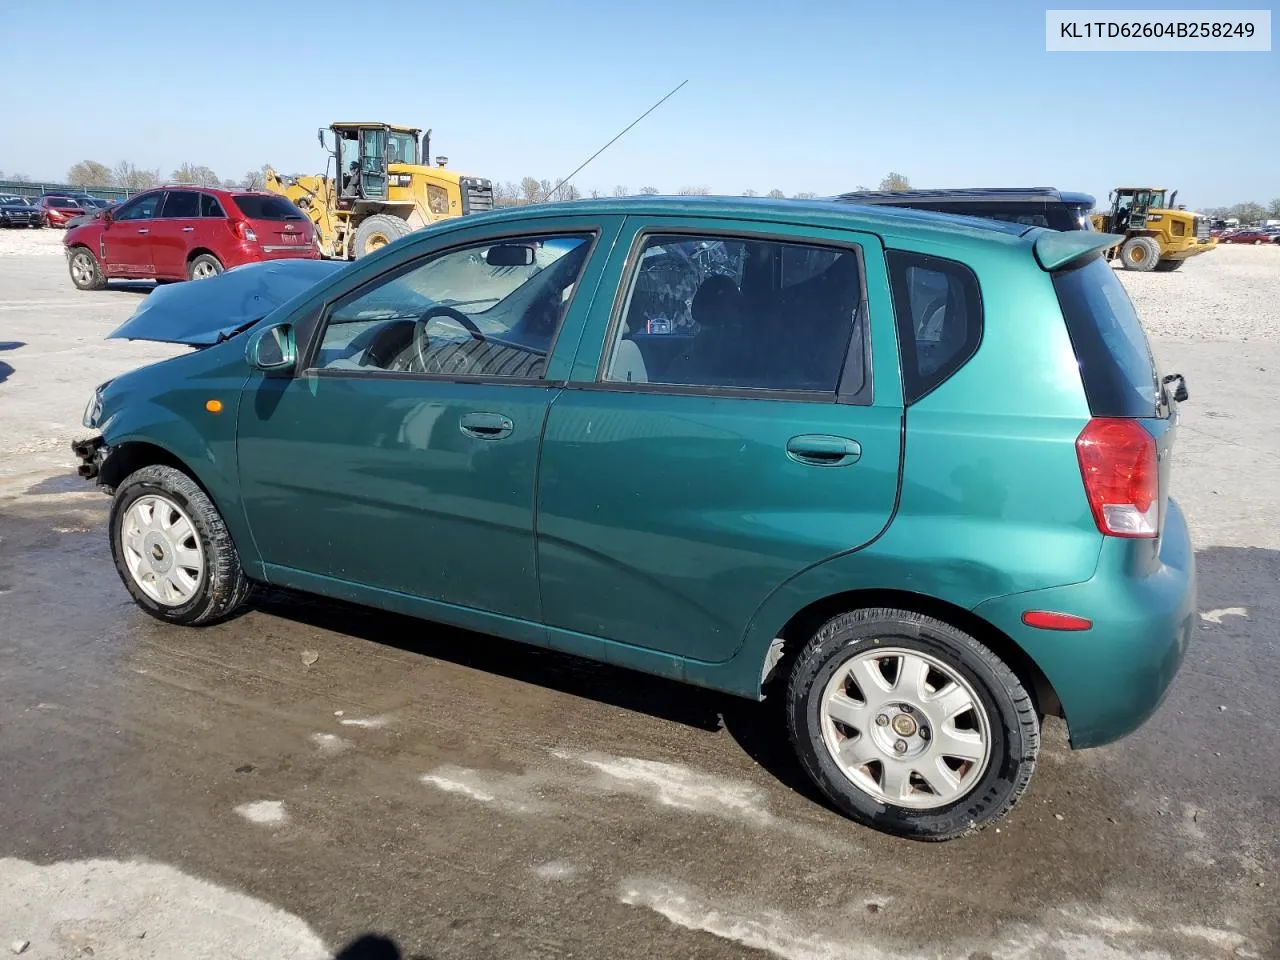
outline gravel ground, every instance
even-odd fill
[[[0,230],[0,256],[62,255],[62,241],[65,231],[57,228],[25,229],[6,228]]]
[[[1190,260],[1177,271],[1169,273],[1118,271],[1138,310],[1149,336],[1156,339],[1204,341],[1280,342],[1280,245],[1259,246],[1223,245]]]

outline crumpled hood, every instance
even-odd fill
[[[346,262],[321,260],[276,260],[249,264],[229,270],[213,278],[159,286],[142,301],[133,315],[105,339],[144,340],[198,346],[210,346],[263,318],[277,307],[347,266]]]

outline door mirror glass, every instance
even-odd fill
[[[532,247],[524,244],[502,244],[491,247],[486,251],[485,258],[486,265],[493,267],[520,267],[531,266],[534,262],[534,251]]]
[[[270,326],[254,332],[250,337],[246,347],[246,360],[253,367],[264,372],[286,372],[292,370],[296,363],[296,350],[294,330],[290,324],[285,323]]]

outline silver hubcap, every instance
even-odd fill
[[[87,253],[78,253],[71,260],[71,271],[73,279],[80,284],[86,284],[92,281],[94,272],[92,260]]]
[[[204,578],[204,558],[198,534],[186,513],[174,503],[161,496],[149,495],[132,502],[121,520],[121,542],[123,558],[133,580],[150,598],[163,605],[178,606],[188,602],[200,587]]]
[[[932,657],[914,650],[886,647],[865,652],[843,663],[823,689],[820,719],[824,744],[842,773],[858,788],[884,804],[929,810],[954,802],[978,784],[990,761],[990,726],[986,712],[971,685],[953,669]]]
[[[220,272],[215,264],[207,260],[203,260],[194,265],[192,273],[193,279],[205,279],[216,275]]]

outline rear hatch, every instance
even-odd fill
[[[1113,269],[1096,254],[1082,264],[1053,272],[1053,282],[1079,365],[1088,403],[1093,417],[1137,421],[1154,440],[1159,484],[1158,530],[1163,530],[1169,491],[1172,452],[1176,435],[1178,378],[1166,384],[1158,371],[1150,346],[1133,304]]]
[[[233,199],[265,252],[278,254],[296,250],[300,252],[309,251],[314,245],[314,236],[311,222],[300,209],[284,197],[266,194],[234,194]]]

